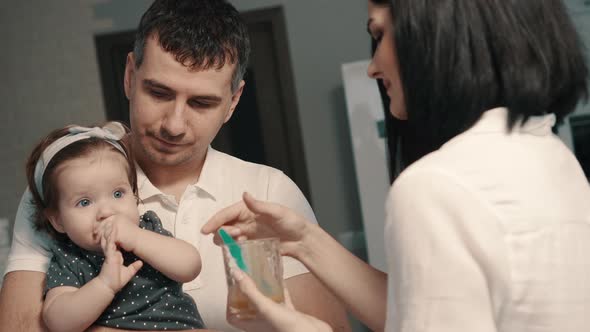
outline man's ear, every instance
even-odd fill
[[[45,216],[49,221],[55,230],[60,233],[65,233],[65,231],[62,224],[60,219],[59,219],[57,211],[48,208],[43,211],[43,212]]]
[[[238,87],[234,93],[233,93],[231,102],[230,107],[228,111],[224,120],[224,124],[225,123],[230,119],[238,104],[242,94],[245,85],[245,81],[241,80]]]
[[[131,86],[133,82],[135,73],[135,61],[134,54],[133,52],[129,52],[127,56],[126,64],[125,68],[124,77],[124,90],[127,98],[129,99],[130,97]]]

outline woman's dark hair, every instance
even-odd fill
[[[173,54],[177,61],[192,69],[202,70],[212,68],[221,68],[227,63],[236,64],[232,82],[232,90],[236,90],[246,71],[250,49],[249,37],[246,26],[239,13],[231,4],[224,0],[155,0],[142,17],[136,32],[134,51],[136,67],[140,67],[143,61],[145,44],[149,37],[157,37],[159,43],[165,51]]]
[[[39,193],[35,184],[35,168],[38,161],[41,157],[46,148],[58,139],[69,134],[69,129],[77,125],[71,125],[64,128],[55,130],[45,137],[36,145],[28,159],[26,165],[26,174],[29,190],[32,195],[31,203],[34,211],[33,220],[34,228],[39,231],[45,232],[55,239],[62,240],[66,238],[65,234],[60,233],[55,230],[45,215],[44,209],[57,209],[57,205],[59,198],[54,174],[57,167],[65,162],[88,155],[97,151],[106,150],[111,150],[124,156],[127,162],[127,176],[133,192],[137,198],[137,180],[136,169],[133,155],[129,145],[124,140],[118,141],[125,154],[103,139],[97,138],[90,138],[77,141],[67,146],[58,152],[51,160],[45,169],[42,180],[43,196]],[[128,128],[124,126],[126,132],[130,132]]]
[[[579,101],[588,98],[588,69],[584,56],[584,47],[561,0],[520,0],[516,1],[494,0],[371,0],[377,4],[389,4],[392,15],[399,68],[408,117],[402,139],[402,154],[406,165],[437,149],[448,140],[470,128],[486,110],[497,107],[506,107],[509,111],[508,130],[520,121],[527,121],[530,116],[554,113],[559,121],[574,110]]]

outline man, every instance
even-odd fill
[[[222,0],[156,0],[140,20],[134,51],[128,55],[125,72],[124,87],[130,104],[131,140],[139,170],[138,179],[141,212],[153,209],[161,218],[165,227],[179,238],[194,244],[200,251],[203,261],[202,273],[194,280],[185,284],[184,290],[193,297],[208,328],[226,331],[234,330],[225,320],[226,287],[221,250],[213,244],[212,238],[201,235],[200,227],[218,210],[240,199],[244,190],[253,193],[256,197],[285,205],[315,221],[312,210],[297,186],[280,171],[264,166],[245,162],[211,149],[210,144],[223,124],[230,119],[240,98],[245,83],[242,79],[248,59],[249,42],[245,26],[234,7]],[[45,272],[50,258],[44,248],[48,240],[31,228],[27,192],[18,209],[12,246],[0,299],[0,326],[6,331],[32,331],[44,329],[41,317],[42,300]],[[337,330],[349,331],[345,313],[338,301],[299,263],[287,258],[284,262],[286,285],[297,308],[330,323]]]

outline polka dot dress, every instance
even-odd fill
[[[195,303],[190,296],[182,292],[182,284],[170,279],[149,265],[145,264],[136,275],[115,297],[112,302],[94,324],[116,328],[148,330],[176,330],[204,328],[203,322],[199,314]],[[55,287],[66,286],[80,287],[98,275],[104,259],[102,255],[81,248],[68,240],[64,242],[56,242],[52,249],[53,256],[48,270],[45,292]],[[140,227],[167,236],[173,235],[163,228],[160,220],[152,210],[141,216]],[[137,256],[123,251],[124,263],[128,265],[137,260]]]

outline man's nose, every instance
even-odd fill
[[[174,107],[167,112],[162,122],[162,127],[163,131],[169,139],[176,137],[181,136],[185,133],[186,127],[186,115],[185,117],[186,106],[185,102],[181,100],[175,101]]]

